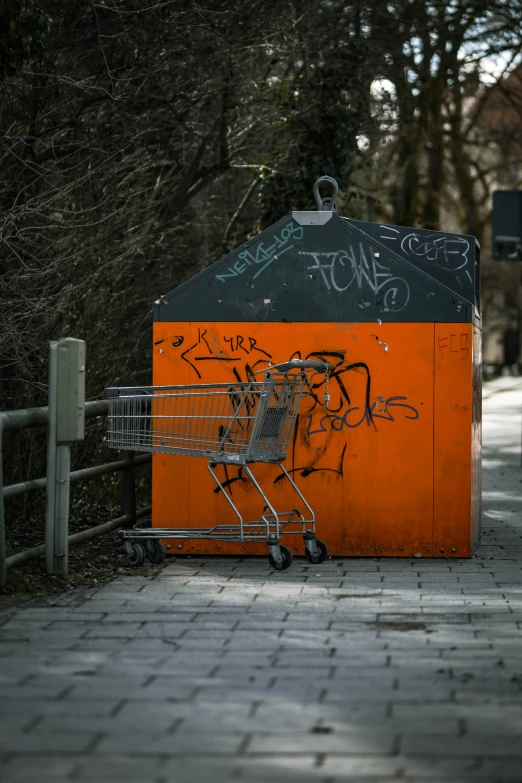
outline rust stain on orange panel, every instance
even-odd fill
[[[333,555],[410,555],[419,552],[428,557],[432,552],[433,508],[433,324],[321,324],[155,323],[154,385],[247,381],[257,369],[295,357],[326,358],[336,365],[328,385],[331,399],[328,411],[323,407],[324,378],[317,378],[312,395],[302,404],[296,436],[286,464],[316,513],[318,537],[324,539]],[[203,459],[160,455],[154,457],[153,526],[207,526],[236,519],[225,499],[216,491]],[[257,519],[261,513],[259,498],[238,468],[218,466],[219,474],[246,519]],[[253,465],[253,470],[277,508],[284,510],[296,507],[296,498],[288,490],[276,465]],[[244,553],[244,546],[191,541],[187,551]],[[283,541],[302,554],[303,545],[299,537],[287,537]],[[246,551],[266,553],[266,546],[248,546]]]
[[[473,337],[471,324],[436,324],[435,328],[434,425],[434,532],[433,539],[434,555],[462,557],[470,556],[471,546],[472,449],[472,371]]]

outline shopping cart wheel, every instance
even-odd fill
[[[146,553],[149,560],[151,564],[158,565],[164,560],[166,556],[166,552],[165,548],[163,544],[160,540],[156,539],[152,539],[147,541],[147,549]]]
[[[268,557],[271,566],[277,570],[286,570],[292,565],[293,559],[292,552],[286,547],[280,544],[281,558],[281,562],[278,563],[274,558],[269,551]]]
[[[145,556],[145,552],[144,548],[142,544],[137,542],[126,542],[126,547],[125,545],[127,560],[128,564],[133,567],[139,567],[144,564]]]
[[[305,555],[309,562],[313,564],[319,564],[323,562],[327,559],[328,555],[328,550],[326,545],[320,540],[316,539],[317,553],[314,555],[310,552],[308,548],[305,548]]]

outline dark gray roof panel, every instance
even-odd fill
[[[473,236],[391,225],[371,223],[349,219],[351,224],[361,229],[374,240],[389,248],[408,260],[421,270],[453,290],[459,295],[474,303],[480,312],[480,261],[478,244]]]
[[[332,213],[293,213],[299,219],[304,214],[321,216],[316,225],[301,225],[291,214],[159,300],[155,307],[155,321],[337,322],[464,322],[473,320],[473,300],[422,268],[413,255],[392,247],[364,229],[375,225],[346,220]]]

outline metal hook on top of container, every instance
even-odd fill
[[[337,213],[338,211],[337,196],[339,188],[335,179],[326,175],[319,178],[314,185],[313,191],[318,211],[331,211]],[[325,182],[332,186],[333,190],[333,194],[331,196],[321,197],[319,190],[319,184]]]

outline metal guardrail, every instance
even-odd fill
[[[46,553],[46,543],[6,557],[4,498],[18,495],[40,489],[47,489],[48,479],[44,477],[6,486],[3,483],[3,432],[9,430],[19,430],[37,427],[47,427],[49,423],[49,407],[42,407],[0,412],[0,587],[5,587],[8,569],[21,564]],[[121,471],[120,490],[122,515],[115,519],[72,535],[68,536],[68,544],[73,545],[85,542],[119,527],[132,527],[137,520],[151,514],[151,506],[136,510],[134,468],[151,462],[151,454],[145,454],[135,457],[133,452],[128,452],[124,459],[113,462],[69,472],[68,480],[72,482],[91,479],[112,472]],[[85,402],[85,417],[90,418],[108,415],[108,401]]]

